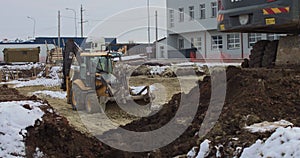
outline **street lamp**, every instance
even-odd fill
[[[77,19],[76,15],[76,11],[74,9],[70,8],[65,8],[66,10],[70,10],[74,12],[74,16],[75,26],[75,37],[77,37],[77,26],[76,17]]]
[[[33,38],[35,38],[35,30],[36,20],[32,17],[28,16],[26,17],[32,20],[33,20],[34,23],[33,28]]]

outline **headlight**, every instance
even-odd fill
[[[239,21],[241,25],[246,25],[249,21],[249,15],[240,15],[239,17]]]

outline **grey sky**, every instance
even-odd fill
[[[84,35],[87,36],[95,26],[101,27],[108,23],[112,26],[98,32],[93,31],[94,36],[101,32],[101,36],[118,36],[122,33],[123,41],[129,40],[147,42],[147,29],[136,29],[136,31],[128,30],[119,30],[122,26],[132,22],[136,23],[137,27],[130,24],[128,25],[133,28],[138,28],[142,25],[147,27],[147,0],[49,0],[45,1],[39,0],[10,0],[6,1],[1,1],[0,12],[0,17],[2,21],[0,27],[0,40],[7,38],[13,40],[17,38],[26,39],[33,35],[33,20],[26,17],[28,16],[33,17],[36,21],[36,28],[35,35],[36,37],[47,36],[57,36],[57,21],[58,10],[60,10],[62,18],[61,19],[61,36],[75,36],[74,21],[74,12],[64,8],[71,8],[76,10],[78,26],[77,27],[77,35],[80,36],[80,27],[79,23],[80,19],[80,5],[82,4],[85,10],[84,15],[84,19],[88,21],[88,22],[84,24]],[[151,26],[154,27],[155,25],[154,11],[158,9],[154,7],[165,7],[165,0],[149,0],[151,8],[150,14]],[[159,27],[164,27],[165,23],[163,9],[159,13]],[[151,41],[154,41],[154,29],[151,29]],[[120,31],[117,35],[113,33],[115,29]],[[160,37],[166,34],[162,31],[159,33]],[[128,32],[135,33],[130,36]]]

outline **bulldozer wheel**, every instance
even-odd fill
[[[73,109],[74,107],[78,110],[83,110],[84,108],[84,104],[81,98],[83,97],[83,95],[82,97],[83,93],[81,93],[81,89],[77,86],[79,85],[74,84],[72,85],[71,96],[71,102]]]
[[[93,93],[89,93],[89,95],[88,93],[85,99],[85,105],[87,113],[91,113],[104,112],[101,108],[97,95]]]

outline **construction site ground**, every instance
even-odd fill
[[[129,78],[130,86],[136,86],[151,85],[155,86],[155,90],[153,92],[156,98],[154,101],[154,105],[162,105],[166,103],[171,99],[174,94],[179,93],[183,90],[186,94],[196,85],[195,81],[200,77],[181,77],[183,84],[180,85],[178,78],[159,78],[161,77],[150,78],[146,76],[137,76]],[[82,116],[90,117],[89,119],[93,120],[96,119],[101,122],[101,120],[98,120],[98,117],[95,117],[91,114],[87,114],[83,111],[76,111],[72,110],[71,104],[67,104],[67,99],[62,99],[52,98],[49,96],[44,95],[40,95],[39,97],[48,101],[51,106],[56,109],[58,113],[67,118],[72,126],[78,130],[84,133],[88,134],[90,133],[85,127],[82,123],[79,114]],[[106,112],[111,119],[118,125],[125,125],[138,118],[139,117],[133,117],[127,114],[123,111],[115,104],[108,104],[107,107]],[[36,86],[31,87],[22,87],[17,89],[20,93],[24,95],[31,96],[33,92],[46,90],[55,91],[60,91],[60,87],[52,87]],[[107,129],[103,128],[99,129],[104,132],[112,128],[114,128],[109,125],[104,125],[103,127],[107,127]],[[105,124],[105,122],[100,123]]]
[[[46,96],[30,97],[34,91],[47,90],[60,91],[59,87],[45,87],[41,86],[17,88],[17,90],[4,87],[1,88],[0,94],[7,97],[1,98],[1,101],[20,100],[35,100],[42,99],[50,105],[42,108],[46,111],[42,122],[36,122],[35,126],[27,129],[29,134],[26,140],[26,156],[31,158],[37,146],[45,155],[52,157],[174,157],[180,155],[184,156],[194,147],[198,147],[206,139],[211,141],[210,151],[206,157],[215,157],[217,152],[215,146],[221,145],[225,148],[221,151],[223,155],[233,157],[237,147],[245,148],[251,146],[256,140],[260,139],[264,140],[270,136],[273,132],[253,133],[247,131],[244,127],[265,121],[273,122],[275,121],[286,120],[290,122],[295,126],[300,127],[300,113],[300,71],[297,67],[289,68],[279,68],[267,69],[263,68],[253,69],[242,69],[238,67],[229,66],[226,71],[226,81],[227,85],[225,102],[218,120],[211,130],[204,136],[197,137],[197,133],[202,125],[204,118],[207,114],[212,115],[218,112],[208,113],[209,104],[211,100],[211,83],[215,83],[216,88],[223,84],[216,79],[221,75],[219,71],[213,73],[211,78],[209,73],[203,80],[203,76],[183,76],[181,82],[186,84],[179,84],[178,78],[170,77],[158,77],[138,76],[130,78],[130,86],[138,86],[147,84],[152,85],[153,83],[157,89],[153,91],[156,97],[155,105],[161,105],[159,112],[147,118],[140,118],[129,115],[116,106],[108,106],[106,113],[113,122],[123,128],[139,132],[150,131],[161,127],[174,117],[180,101],[183,97],[199,106],[193,121],[186,131],[178,138],[170,144],[154,151],[137,153],[125,152],[112,148],[96,139],[91,135],[91,131],[87,130],[81,122],[81,117],[87,117],[92,120],[95,119],[92,114],[85,114],[82,112],[73,111],[70,105],[66,103],[66,99],[54,99]],[[125,140],[133,138],[120,137],[114,134],[114,127],[110,126],[105,126],[106,122],[102,122],[97,118],[101,125],[108,128],[97,129],[95,126],[95,130],[102,130],[99,132],[110,132],[112,137]],[[58,113],[52,113],[46,112],[53,108]],[[196,94],[200,92],[200,99]],[[15,97],[11,98],[8,94]]]

